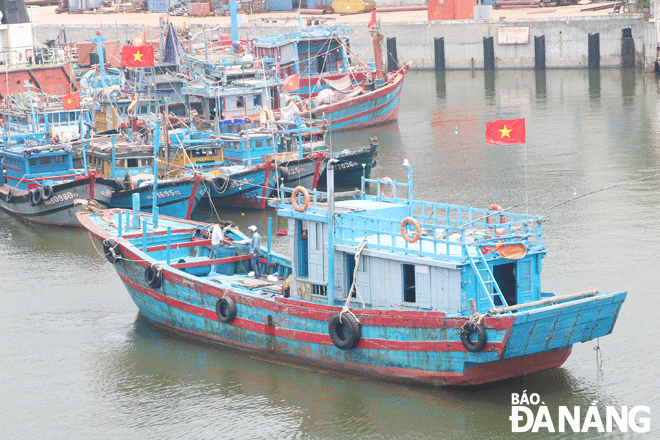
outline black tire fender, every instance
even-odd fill
[[[53,195],[54,190],[53,189],[52,185],[46,185],[40,188],[41,193],[41,197],[43,201],[49,200]]]
[[[460,338],[461,336],[461,341],[466,350],[470,352],[480,352],[485,346],[487,342],[487,338],[485,330],[482,324],[477,324],[470,322],[466,322],[461,329]],[[477,342],[473,344],[469,337],[475,333],[477,334]]]
[[[235,303],[232,298],[228,297],[222,297],[217,301],[216,306],[216,314],[219,320],[225,323],[229,323],[235,319],[237,313]]]
[[[9,203],[10,203],[12,198],[13,198],[15,192],[13,188],[11,188],[8,192],[6,196],[6,202]]]
[[[106,258],[110,263],[114,264],[118,262],[119,260],[123,259],[123,256],[117,242],[113,238],[109,238],[103,241],[103,248],[104,254]]]
[[[42,203],[42,197],[41,192],[39,188],[35,188],[29,192],[29,202],[31,206],[36,206]]]
[[[144,276],[145,281],[151,288],[157,289],[162,286],[163,277],[162,273],[162,269],[157,263],[152,263],[145,269]]]
[[[361,337],[361,327],[356,317],[351,313],[339,313],[332,317],[329,323],[329,335],[334,345],[338,348],[344,350],[348,350],[357,346]]]

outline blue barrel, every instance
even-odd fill
[[[223,275],[234,275],[236,263],[234,262],[230,262],[226,263],[221,263],[216,265],[216,273]],[[236,256],[236,246],[219,246],[216,251],[216,258],[232,257]]]
[[[211,271],[211,265],[207,263],[207,265],[192,267],[178,269],[195,276],[204,276],[208,275]],[[187,257],[179,259],[176,263],[187,263],[203,261],[209,261],[208,257]]]

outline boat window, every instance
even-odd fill
[[[127,160],[127,166],[130,168],[134,168],[139,166],[138,163],[138,159],[134,158],[130,158],[128,159]]]
[[[72,121],[76,121],[78,119],[77,116],[76,112],[70,112],[69,117],[71,122]]]
[[[44,157],[40,158],[40,165],[49,165],[51,162],[51,157]]]
[[[403,301],[407,303],[416,303],[415,277],[415,266],[410,264],[403,264],[403,280],[404,296]]]
[[[153,160],[151,159],[143,159],[143,166],[147,166],[148,167],[153,166]]]
[[[38,122],[39,124],[43,124],[44,122],[44,116],[43,114],[39,114],[38,117]]]
[[[59,123],[60,121],[59,117],[59,113],[54,113],[49,115],[52,120],[53,123]]]
[[[28,160],[30,166],[36,166],[36,159],[34,158],[30,158],[29,161]]]
[[[312,294],[314,295],[327,297],[327,287],[326,285],[322,285],[312,284]]]
[[[245,103],[244,96],[241,96],[237,98],[236,103],[236,108],[243,108],[245,107]]]
[[[123,168],[126,167],[126,163],[125,159],[115,159],[115,166],[119,168]]]
[[[253,103],[255,107],[263,105],[262,104],[262,102],[261,95],[254,95],[254,99]]]
[[[62,155],[58,155],[53,158],[55,163],[64,163],[66,160],[66,156]]]
[[[60,114],[60,118],[61,122],[69,122],[69,116],[68,112],[65,112]]]

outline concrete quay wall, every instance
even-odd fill
[[[600,67],[605,68],[621,67],[623,62],[623,29],[629,29],[634,41],[634,61],[636,69],[653,70],[656,59],[656,34],[654,22],[645,22],[640,14],[604,16],[522,19],[511,21],[482,21],[476,20],[385,22],[381,23],[384,36],[382,49],[386,61],[385,40],[395,37],[398,62],[412,61],[411,69],[435,69],[434,38],[444,38],[445,69],[484,69],[484,38],[493,37],[494,69],[533,69],[535,65],[535,36],[545,36],[545,68],[588,68],[589,34],[599,34]],[[95,24],[35,25],[35,36],[38,41],[57,38],[63,28],[66,33],[66,41],[88,41],[94,38],[97,30],[101,30],[105,39],[125,42],[145,28],[142,24]],[[373,48],[364,23],[341,23],[345,28],[353,30],[355,36],[350,38],[350,47],[366,61],[373,61]],[[239,27],[239,38],[290,32],[298,23],[289,21],[285,23],[249,23]],[[198,36],[195,42],[202,43],[205,34],[209,38],[216,38],[221,32],[232,33],[228,24],[211,23],[199,24],[191,23],[190,34]],[[498,44],[498,35],[502,27],[519,29],[529,27],[528,40],[525,44]]]

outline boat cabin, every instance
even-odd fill
[[[149,180],[153,180],[153,147],[150,145],[136,145],[126,141],[122,141],[116,142],[111,140],[110,142],[99,143],[95,144],[93,149],[87,150],[87,162],[95,167],[102,174],[108,178],[115,178],[130,182],[136,177],[141,175],[150,176]]]
[[[182,90],[188,111],[195,110],[199,113],[195,119],[206,123],[209,127],[219,131],[219,121],[232,118],[252,117],[261,113],[264,108],[279,109],[281,105],[281,96],[278,91],[279,81],[275,79],[262,79],[252,78],[236,82],[229,86],[213,85],[198,81],[188,83]]]
[[[82,174],[82,170],[75,170],[73,166],[73,149],[56,146],[40,146],[34,147],[24,146],[3,150],[2,168],[4,176],[1,183],[10,187],[27,191],[42,186],[66,179],[72,179]]]
[[[294,93],[306,97],[315,96],[325,86],[319,78],[342,76],[349,72],[349,56],[347,48],[348,38],[353,31],[336,26],[327,26],[319,25],[294,31],[290,33],[263,36],[253,39],[255,58],[267,57],[279,60],[280,70],[278,74],[282,79],[297,73],[300,77],[299,89]],[[363,72],[356,72],[355,82],[364,80]]]
[[[161,147],[159,151],[159,174],[164,174],[179,175],[186,174],[194,170],[199,171],[208,171],[224,165],[225,163],[222,149],[215,133],[188,129],[168,130],[169,139],[167,148]],[[161,134],[161,141],[165,140]]]
[[[540,281],[541,263],[545,250],[541,242],[541,225],[534,217],[484,209],[416,201],[412,197],[412,182],[405,184],[363,179],[378,188],[377,195],[366,195],[363,188],[357,199],[334,201],[329,193],[329,203],[320,203],[322,192],[311,191],[309,205],[294,193],[294,206],[287,198],[278,207],[278,215],[288,218],[288,232],[292,256],[291,296],[336,305],[350,302],[373,308],[398,308],[402,310],[441,311],[450,314],[471,314],[471,302],[476,312],[484,313],[493,308],[541,299]],[[327,226],[331,220],[334,226],[332,233]]]
[[[80,139],[81,127],[84,136],[89,132],[89,126],[84,123],[90,121],[89,111],[85,109],[66,110],[60,105],[53,104],[45,105],[34,105],[31,110],[29,104],[26,106],[13,106],[3,109],[4,126],[12,133],[22,133],[49,132],[53,138],[65,140],[71,140]]]

